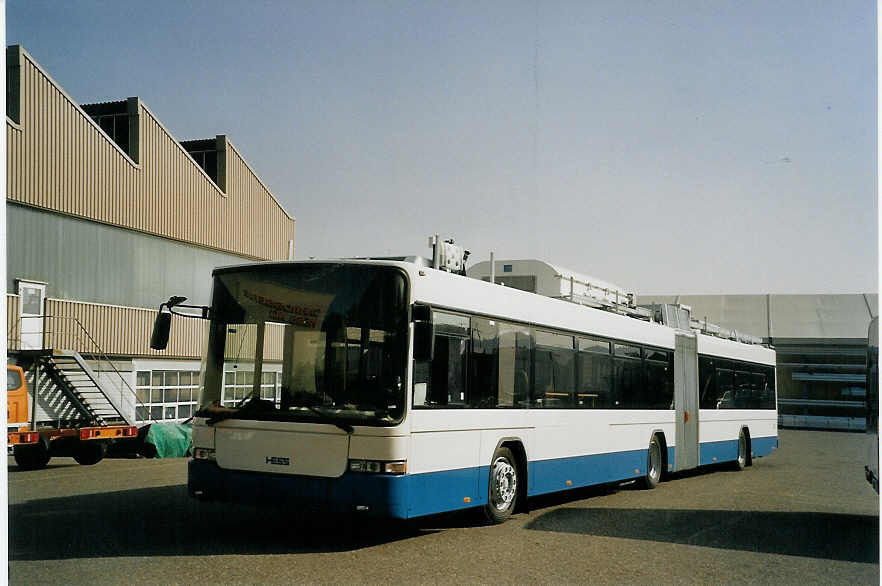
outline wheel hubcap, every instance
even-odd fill
[[[491,498],[492,504],[498,511],[504,511],[511,507],[515,497],[517,488],[517,479],[516,470],[512,464],[505,458],[499,458],[493,463],[492,473]]]

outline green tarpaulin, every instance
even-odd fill
[[[163,458],[186,457],[191,443],[191,436],[192,430],[190,424],[167,423],[156,423],[151,425],[144,442],[154,445],[156,449],[156,457]]]

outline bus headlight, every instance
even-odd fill
[[[389,461],[357,460],[353,459],[349,461],[349,471],[357,473],[385,474],[390,475],[402,475],[406,473],[406,461]]]
[[[406,461],[395,461],[391,462],[384,462],[383,472],[386,474],[400,475],[405,474],[406,470]]]
[[[197,460],[201,460],[216,461],[216,453],[215,449],[203,448],[193,448],[193,458]]]

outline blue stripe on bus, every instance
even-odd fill
[[[751,438],[751,450],[755,457],[762,457],[771,454],[774,450],[778,448],[778,437],[761,437],[759,438]]]
[[[736,461],[738,452],[738,440],[727,440],[723,441],[701,443],[699,461],[701,466],[723,462]],[[751,449],[754,457],[762,457],[770,454],[778,445],[778,437],[767,437],[751,438]]]
[[[408,517],[414,517],[478,506],[486,504],[488,495],[489,466],[424,473],[406,476],[409,483],[410,502],[408,509]]]
[[[528,464],[529,485],[528,494],[530,496],[550,493],[573,488],[624,480],[644,476],[648,450],[635,450],[631,451],[535,461]]]
[[[188,485],[190,492],[202,491],[205,497],[218,500],[247,502],[300,509],[306,507],[332,512],[347,512],[366,506],[366,514],[398,518],[415,517],[485,505],[489,490],[489,466],[398,476],[347,473],[337,478],[328,478],[278,475],[221,469],[213,462],[191,460],[189,464]],[[622,452],[528,462],[528,496],[534,496],[592,485],[640,478],[646,474],[647,453],[646,449]],[[737,440],[700,443],[700,464],[704,465],[733,460],[737,458]],[[756,457],[767,455],[777,447],[777,437],[752,438],[752,449]],[[668,464],[674,469],[674,447],[668,449]]]
[[[699,465],[704,466],[729,461],[737,460],[738,444],[737,440],[729,440],[713,442],[707,442],[699,444]]]

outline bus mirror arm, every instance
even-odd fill
[[[167,302],[163,303],[159,306],[159,312],[155,319],[153,331],[151,336],[150,347],[155,350],[165,350],[168,344],[172,314],[183,317],[203,319],[209,319],[210,315],[210,308],[206,306],[191,305],[182,303],[188,298],[180,296],[171,296]],[[174,311],[174,308],[179,308],[181,307],[201,310],[201,314],[197,315]]]

